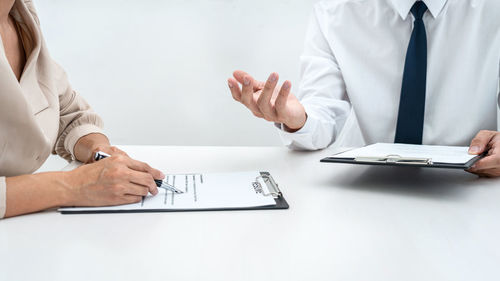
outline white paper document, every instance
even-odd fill
[[[159,188],[159,192],[156,196],[148,195],[139,203],[115,206],[103,207],[80,207],[60,208],[59,211],[67,213],[86,211],[90,212],[107,211],[176,210],[220,209],[244,208],[270,206],[277,204],[272,196],[265,196],[268,192],[267,185],[262,178],[258,178],[261,172],[246,172],[211,174],[174,174],[166,175],[164,182],[174,186],[185,193],[178,194]]]
[[[431,159],[433,163],[463,164],[468,162],[478,155],[470,155],[468,152],[468,147],[448,146],[418,145],[391,143],[377,143],[360,148],[351,150],[331,156],[334,158],[350,158],[354,159],[360,157],[378,157],[397,156],[403,158],[420,158]]]

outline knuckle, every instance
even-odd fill
[[[126,156],[122,154],[118,154],[116,157],[121,161],[126,161],[127,160],[127,156]]]
[[[120,154],[118,154],[111,157],[112,158],[114,162],[119,163],[124,163],[125,161],[125,156]]]
[[[263,115],[257,112],[253,111],[252,110],[252,114],[256,117],[261,118],[263,118]]]
[[[111,146],[109,147],[111,151],[115,152],[118,151],[117,147],[115,146]]]
[[[147,181],[151,183],[151,185],[152,185],[156,186],[155,179],[152,174],[147,174]]]
[[[116,169],[116,175],[122,178],[122,177],[129,176],[129,170],[123,166],[121,166]]]
[[[149,172],[151,168],[150,169],[149,165],[143,162],[138,162],[138,166],[139,166],[141,170]]]

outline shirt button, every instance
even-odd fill
[[[37,156],[36,159],[37,161],[40,160],[40,156]]]

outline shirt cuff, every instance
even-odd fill
[[[102,133],[102,129],[99,127],[93,124],[83,124],[83,125],[73,128],[67,135],[64,141],[64,146],[67,151],[71,153],[71,154],[74,160],[75,159],[74,150],[74,148],[78,140],[82,137],[92,133]]]
[[[275,123],[275,125],[279,130],[279,134],[284,144],[289,147],[296,143],[298,146],[306,149],[311,146],[312,138],[312,134],[317,126],[317,120],[309,115],[303,127],[297,131],[292,133],[285,131],[284,125],[279,123]]]
[[[6,184],[5,177],[0,177],[0,219],[4,218],[6,210]]]

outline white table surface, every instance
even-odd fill
[[[146,161],[168,173],[264,170],[270,171],[280,185],[290,206],[290,210],[123,214],[61,215],[53,210],[0,221],[0,280],[255,280],[500,280],[500,181],[495,179],[480,179],[463,171],[410,168],[374,167],[319,163],[322,157],[329,155],[331,151],[309,153],[289,151],[279,147],[177,147],[123,146],[131,156]]]

